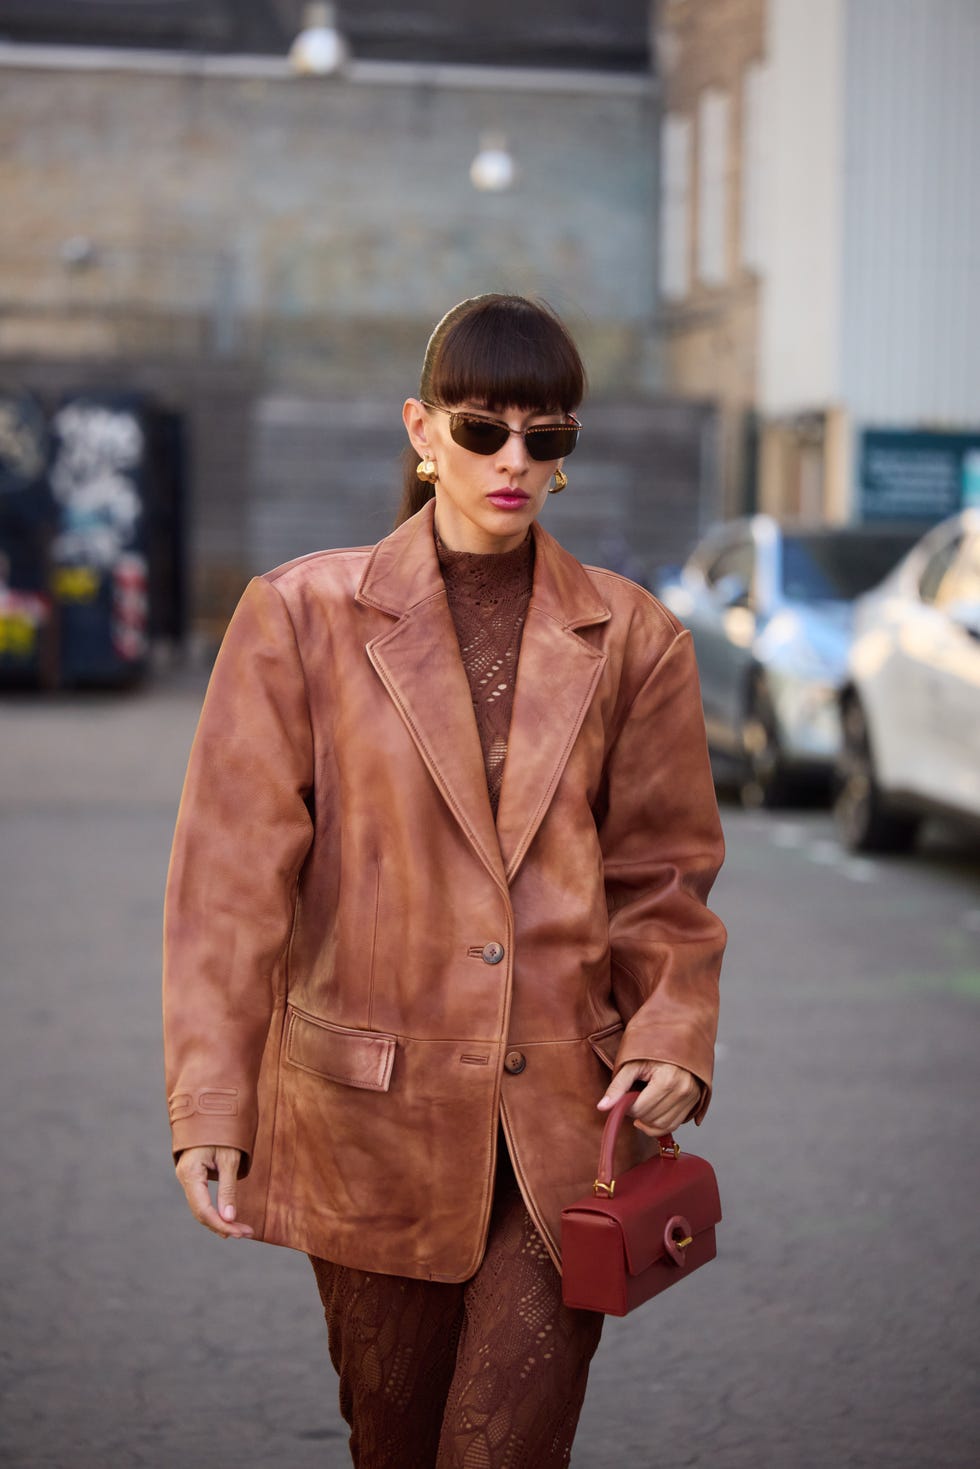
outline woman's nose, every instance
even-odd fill
[[[499,460],[502,468],[523,471],[527,469],[530,457],[527,452],[526,443],[522,433],[512,429],[507,441],[500,450]]]

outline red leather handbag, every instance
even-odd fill
[[[682,1152],[670,1134],[660,1139],[660,1154],[614,1178],[613,1161],[617,1132],[637,1093],[631,1091],[620,1098],[608,1114],[601,1142],[598,1174],[591,1194],[579,1199],[561,1211],[562,1288],[564,1305],[621,1316],[679,1281],[716,1256],[715,1227],[722,1217],[715,1171],[705,1159]]]

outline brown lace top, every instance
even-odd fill
[[[451,551],[436,536],[436,545],[451,612],[470,689],[483,753],[492,810],[496,816],[507,749],[517,665],[524,623],[532,589],[534,544],[530,534],[520,546],[510,552],[485,554]]]

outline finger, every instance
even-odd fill
[[[643,1062],[627,1062],[615,1075],[610,1082],[604,1095],[597,1104],[599,1110],[607,1111],[611,1109],[617,1100],[632,1088]]]
[[[251,1238],[255,1233],[250,1226],[233,1221],[226,1221],[214,1206],[205,1183],[201,1189],[202,1198],[199,1194],[196,1201],[191,1203],[191,1208],[199,1222],[222,1238]]]
[[[236,1198],[239,1157],[237,1150],[221,1148],[215,1150],[218,1175],[217,1200],[217,1208],[222,1219],[228,1223],[236,1220]]]
[[[179,1167],[178,1172],[190,1210],[196,1219],[207,1228],[223,1238],[250,1238],[254,1233],[251,1227],[232,1221],[224,1221],[211,1200],[207,1176],[207,1164],[196,1163],[183,1172]]]
[[[673,1111],[693,1100],[697,1093],[693,1088],[682,1083],[675,1082],[665,1086],[649,1084],[639,1093],[631,1112],[632,1116],[650,1122],[655,1117],[667,1111]]]
[[[645,1130],[653,1129],[662,1132],[681,1125],[690,1115],[700,1095],[700,1089],[693,1080],[656,1090],[651,1086],[646,1087],[640,1094],[630,1114],[637,1124],[642,1124]]]
[[[690,1116],[699,1096],[699,1090],[692,1093],[686,1090],[679,1095],[673,1094],[661,1099],[658,1104],[645,1110],[640,1116],[634,1118],[635,1125],[652,1135],[660,1135],[682,1125]]]
[[[651,1123],[637,1118],[632,1121],[634,1126],[648,1136],[659,1138],[681,1126],[688,1116],[689,1109],[676,1111],[656,1117]]]

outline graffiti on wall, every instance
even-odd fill
[[[63,564],[89,564],[109,570],[123,551],[131,549],[137,539],[143,508],[137,481],[143,460],[146,435],[134,410],[79,400],[62,407],[52,420],[57,443],[49,477],[51,489],[61,509],[61,527],[53,547],[54,560]]]
[[[103,586],[108,586],[108,633],[113,653],[125,662],[136,662],[148,652],[148,563],[143,551],[145,510],[141,482],[146,466],[146,434],[138,414],[131,406],[79,398],[61,408],[52,419],[56,446],[49,474],[50,487],[60,509],[59,528],[53,544],[54,582],[62,606],[91,603],[101,596]]]

